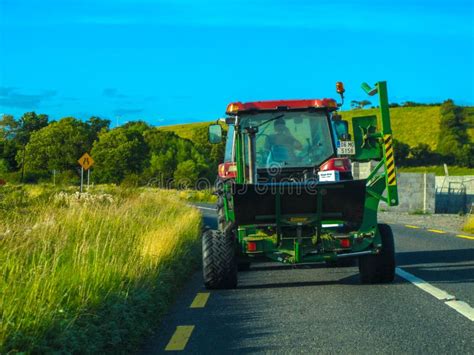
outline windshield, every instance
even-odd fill
[[[327,116],[324,110],[314,112],[285,112],[261,113],[242,117],[242,128],[254,127],[259,126],[256,135],[256,169],[269,168],[277,166],[284,168],[310,167],[319,165],[325,161],[334,154],[334,150]],[[248,161],[248,144],[245,144],[245,160]]]

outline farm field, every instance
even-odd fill
[[[109,186],[99,186],[81,195],[73,188],[60,189],[48,186],[0,187],[0,255],[1,263],[0,305],[2,322],[0,328],[0,353],[18,350],[37,353],[56,352],[100,353],[104,351],[131,351],[147,336],[197,263],[199,256],[198,240],[201,228],[200,214],[184,202],[177,194],[153,189],[125,189]]]
[[[421,143],[428,144],[434,150],[436,147],[440,130],[440,106],[419,106],[417,107],[396,107],[390,109],[391,119],[394,138],[413,147]],[[165,131],[173,131],[182,138],[193,139],[193,133],[197,128],[201,128],[214,122],[201,122],[199,123],[194,123],[160,127],[159,129]],[[373,115],[377,113],[378,109],[366,109],[362,110],[341,111],[342,118],[351,122],[353,117],[360,116]],[[474,140],[474,107],[464,107],[466,113],[469,137]],[[352,130],[351,123],[350,124],[350,130]]]

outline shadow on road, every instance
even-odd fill
[[[397,264],[405,270],[427,281],[433,281],[443,283],[470,283],[474,282],[474,248],[468,249],[441,250],[431,251],[414,251],[397,253]]]
[[[285,282],[271,283],[257,284],[238,286],[238,289],[256,289],[279,288],[306,287],[318,286],[333,285],[359,285],[359,275],[351,275],[351,276],[336,280],[307,281]]]

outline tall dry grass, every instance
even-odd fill
[[[18,206],[5,206],[0,212],[0,254],[1,264],[0,303],[1,320],[0,331],[0,352],[15,350],[39,352],[50,351],[73,351],[82,352],[111,351],[126,344],[137,342],[147,329],[145,325],[163,311],[182,280],[196,262],[197,241],[200,233],[200,218],[199,213],[168,192],[152,190],[121,191],[111,188],[112,195],[100,193],[79,195],[68,193],[51,193],[45,197],[40,192],[36,197],[24,196]],[[24,202],[30,198],[35,202]]]

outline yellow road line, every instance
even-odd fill
[[[197,293],[197,294],[192,303],[190,306],[190,308],[204,308],[207,302],[210,295],[210,293]]]
[[[459,238],[462,238],[472,240],[474,240],[474,237],[473,236],[461,235],[455,235]]]
[[[428,229],[428,231],[435,233],[442,234],[446,233],[445,232],[441,230],[432,229]]]
[[[170,340],[165,349],[165,351],[179,351],[184,350],[191,335],[193,331],[195,326],[193,325],[191,326],[177,326],[177,327],[173,335]]]
[[[410,228],[415,229],[420,229],[420,227],[412,225],[406,225],[404,226]]]

